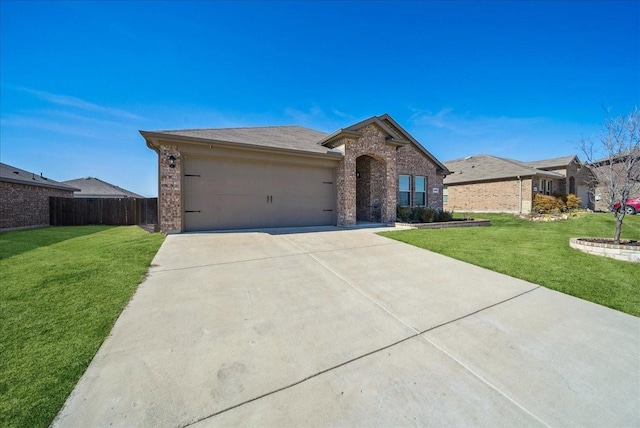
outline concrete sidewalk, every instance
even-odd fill
[[[103,426],[196,427],[221,426],[461,426],[640,426],[640,319],[518,280],[375,235],[375,229],[353,230],[319,228],[225,233],[169,235],[153,261],[153,267],[55,420],[55,427]]]

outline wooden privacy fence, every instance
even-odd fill
[[[157,224],[157,198],[77,198],[49,197],[50,211],[50,225],[55,226],[98,225],[146,225]]]

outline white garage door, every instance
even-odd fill
[[[224,159],[185,158],[183,186],[184,190],[185,231],[298,226],[335,225],[335,190],[334,169],[302,165],[244,161]]]

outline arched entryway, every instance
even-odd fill
[[[383,214],[382,209],[386,201],[386,164],[382,159],[369,155],[363,155],[356,158],[356,221],[361,222],[381,222]]]

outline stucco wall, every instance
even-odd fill
[[[49,197],[66,197],[73,198],[73,190],[68,191],[45,187],[6,182],[0,182],[0,229],[9,229],[48,226],[50,221],[49,214]]]

